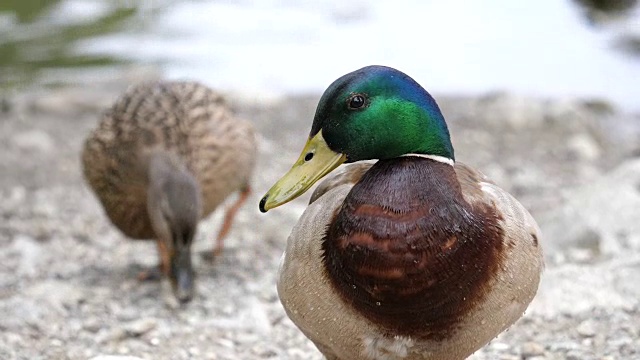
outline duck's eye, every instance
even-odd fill
[[[366,99],[364,95],[360,94],[353,94],[348,100],[348,108],[353,110],[362,108],[366,103]]]
[[[309,161],[313,158],[314,154],[315,153],[310,152],[306,154],[304,159],[305,161]]]

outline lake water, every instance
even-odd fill
[[[640,34],[640,16],[637,8],[626,21],[616,23],[606,30],[589,26],[573,2],[568,0],[494,0],[474,1],[462,0],[432,1],[411,0],[377,1],[351,0],[298,1],[290,0],[239,1],[177,1],[54,0],[25,11],[0,4],[0,63],[6,70],[0,74],[15,84],[38,81],[60,81],[74,71],[83,71],[84,76],[128,62],[159,64],[168,78],[192,78],[223,89],[272,94],[321,91],[338,76],[369,64],[384,64],[403,70],[433,93],[477,93],[489,91],[512,91],[526,95],[551,97],[576,96],[608,99],[625,110],[639,111],[640,56],[629,56],[612,48],[616,37],[620,32]]]

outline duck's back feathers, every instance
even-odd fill
[[[455,171],[449,165],[418,158],[405,158],[371,164],[356,164],[345,167],[339,175],[322,182],[312,197],[312,202],[294,229],[289,239],[278,286],[279,294],[290,317],[326,355],[344,359],[463,359],[518,319],[535,294],[542,264],[537,226],[526,210],[508,194],[488,181],[483,175],[462,164],[456,164]]]
[[[164,152],[171,163],[175,163],[177,171],[185,171],[196,179],[202,198],[202,216],[207,216],[231,193],[247,185],[253,169],[256,149],[254,133],[251,124],[234,116],[222,96],[213,90],[196,82],[153,82],[134,86],[127,90],[103,116],[97,128],[90,134],[85,143],[82,155],[82,162],[85,177],[102,203],[110,220],[128,236],[134,238],[153,238],[154,233],[146,213],[149,156],[157,151]]]

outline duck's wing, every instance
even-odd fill
[[[541,235],[540,230],[535,220],[523,205],[510,194],[497,185],[481,172],[463,163],[457,162],[455,166],[456,174],[461,187],[462,193],[466,201],[473,205],[485,204],[495,208],[498,214],[502,216],[501,224],[505,229],[505,234],[517,240],[526,242],[533,248],[539,248],[534,251],[542,253],[539,247],[539,242]]]

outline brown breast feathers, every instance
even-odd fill
[[[416,157],[405,157],[377,162],[351,190],[328,228],[322,244],[325,268],[334,285],[345,301],[351,303],[355,309],[393,334],[435,339],[447,338],[455,332],[457,324],[485,295],[502,261],[502,242],[503,232],[498,223],[499,215],[489,204],[473,207],[464,200],[453,166],[435,161]]]

